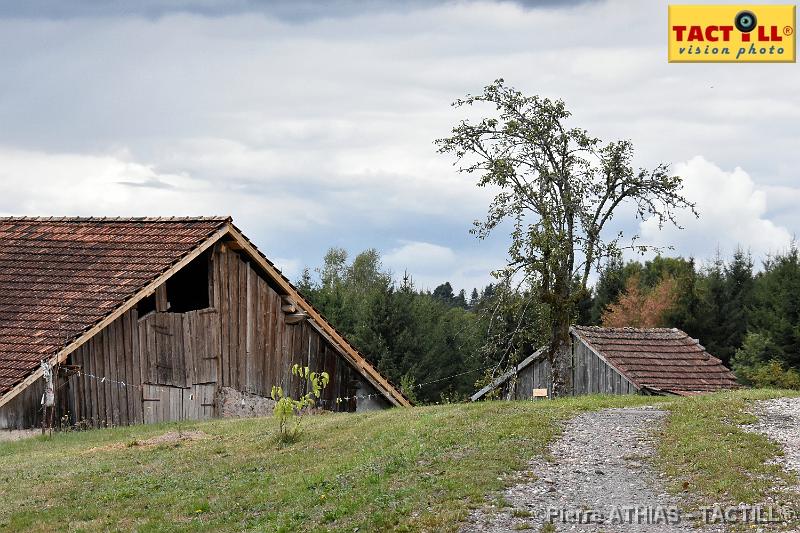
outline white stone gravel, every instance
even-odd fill
[[[747,427],[752,430],[760,432],[781,445],[785,455],[777,460],[785,468],[796,472],[800,477],[800,397],[798,398],[780,398],[761,401],[756,403],[753,412],[759,417],[757,422]]]

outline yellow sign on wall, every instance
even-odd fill
[[[796,62],[796,5],[668,5],[668,62]]]

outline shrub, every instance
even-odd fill
[[[276,402],[273,413],[279,424],[278,438],[280,442],[287,443],[296,441],[300,434],[300,427],[303,415],[308,408],[312,408],[321,396],[323,390],[329,382],[329,374],[325,372],[319,373],[311,371],[306,367],[295,364],[291,370],[291,374],[307,382],[311,390],[297,399],[285,394],[281,386],[272,386],[271,397]]]
[[[401,391],[412,404],[418,403],[419,401],[414,391],[416,385],[415,381],[413,377],[410,373],[406,373],[401,377],[400,384]]]
[[[788,389],[800,389],[800,373],[796,369],[785,366],[770,353],[769,344],[769,338],[761,334],[749,333],[745,338],[743,345],[736,353],[731,361],[731,365],[738,378],[746,384],[758,387],[768,387]]]
[[[792,368],[785,368],[777,359],[772,361],[754,366],[740,369],[737,375],[745,378],[746,381],[757,387],[765,387],[787,389],[800,389],[800,372]]]

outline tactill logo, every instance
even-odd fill
[[[670,62],[794,62],[796,53],[794,32],[795,20],[795,5],[771,5],[749,6],[725,5],[669,5],[669,23],[668,56]]]

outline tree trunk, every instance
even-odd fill
[[[551,367],[552,377],[552,397],[559,397],[571,395],[572,382],[571,384],[571,363],[569,354],[571,354],[569,333],[570,321],[568,317],[566,320],[562,316],[570,317],[568,313],[558,313],[556,319],[552,322],[551,339],[548,349],[547,357]]]

